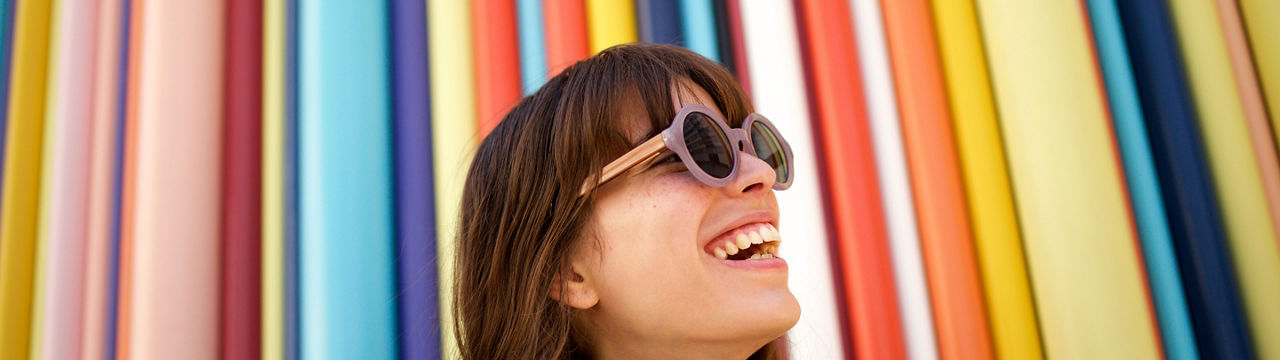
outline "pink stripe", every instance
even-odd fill
[[[87,178],[90,172],[91,115],[93,88],[95,15],[97,0],[66,0],[58,5],[55,20],[57,38],[53,40],[56,54],[52,85],[55,92],[50,100],[51,155],[49,159],[49,192],[43,265],[45,292],[39,298],[42,302],[42,329],[40,354],[45,358],[64,359],[80,356],[81,316],[83,310],[84,272],[84,256],[89,188]]]
[[[120,339],[120,353],[138,359],[214,359],[218,353],[218,287],[221,157],[223,4],[213,1],[183,1],[149,0],[134,2],[139,40],[137,76],[135,132],[136,151],[132,168],[132,214],[126,239],[121,240],[129,257],[128,275],[122,322],[128,323]]]

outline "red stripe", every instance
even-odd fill
[[[844,319],[849,328],[846,346],[855,359],[902,359],[906,356],[879,189],[866,107],[848,2],[841,0],[797,0],[797,15],[814,117],[817,121],[815,129],[819,146],[829,219],[832,226],[845,314]]]
[[[553,75],[560,73],[563,69],[576,62],[589,56],[588,40],[586,28],[585,6],[583,1],[561,0],[544,0],[543,7],[544,25],[549,72]]]
[[[224,70],[224,132],[222,234],[223,242],[221,292],[221,355],[223,359],[240,359],[257,358],[261,353],[260,343],[261,315],[260,259],[261,255],[261,135],[262,107],[262,0],[228,0],[226,4]]]
[[[732,62],[734,65],[735,75],[740,85],[748,97],[751,98],[751,84],[749,73],[748,59],[746,54],[745,41],[741,17],[740,4],[740,0],[726,0],[726,16],[728,23],[730,46],[732,50]]]
[[[508,110],[519,101],[521,94],[515,3],[509,0],[481,0],[472,3],[472,14],[474,37],[474,50],[477,114],[479,135],[482,137],[495,127]]]

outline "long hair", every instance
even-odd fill
[[[568,278],[565,262],[574,243],[585,237],[594,194],[578,195],[584,180],[598,179],[601,167],[629,150],[633,144],[626,131],[640,124],[625,124],[623,111],[645,111],[651,136],[670,125],[674,113],[671,90],[684,78],[706,90],[734,127],[752,110],[745,94],[729,72],[719,65],[688,50],[668,45],[634,44],[616,46],[571,66],[550,79],[539,91],[522,99],[480,144],[469,171],[461,206],[456,262],[454,324],[463,359],[553,359],[590,358],[588,338],[573,326],[574,310],[548,296],[558,272],[561,278]],[[777,341],[759,350],[752,358],[777,358]]]

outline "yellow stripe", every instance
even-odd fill
[[[471,21],[471,15],[468,2],[449,0],[430,0],[427,5],[432,104],[432,138],[436,200],[439,297],[443,359],[454,359],[460,356],[454,336],[452,309],[455,240],[461,197],[467,168],[476,145],[476,113]]]
[[[1280,147],[1280,22],[1276,21],[1276,16],[1280,15],[1280,1],[1272,0],[1239,0],[1240,12],[1247,28],[1249,41],[1263,94],[1269,110],[1273,133]]]
[[[1280,287],[1276,284],[1280,276],[1280,252],[1255,157],[1252,149],[1242,102],[1239,95],[1216,8],[1212,1],[1194,0],[1171,0],[1170,4],[1178,34],[1218,196],[1230,242],[1230,247],[1258,357],[1266,359],[1280,359],[1280,343],[1269,339],[1280,339]]]
[[[978,0],[978,7],[1011,175],[1046,357],[1061,359],[1155,359],[1159,354],[1124,196],[1123,189],[1080,3],[1076,0]]]
[[[286,19],[285,0],[265,0],[263,7],[263,59],[262,196],[262,335],[262,359],[267,360],[282,360],[284,356],[284,196],[285,140],[285,33]]]
[[[49,238],[51,216],[53,184],[57,142],[56,132],[58,125],[56,119],[52,119],[57,103],[56,99],[58,91],[57,87],[59,48],[58,44],[62,35],[59,29],[66,3],[61,1],[51,1],[51,16],[49,22],[48,53],[46,75],[46,97],[44,103],[46,118],[44,122],[43,149],[40,180],[39,215],[34,257],[32,301],[29,352],[30,359],[42,359],[43,322],[46,309],[44,299],[48,286],[46,286]]]
[[[972,222],[995,350],[999,358],[1016,359],[1042,358],[1039,334],[1005,160],[974,5],[972,0],[932,0],[940,53],[944,69]]]
[[[636,42],[638,38],[634,4],[633,0],[585,0],[590,51],[594,54],[615,45]]]
[[[0,205],[0,295],[0,352],[0,359],[24,359],[28,357],[31,330],[34,271],[38,227],[46,87],[52,1],[23,1],[16,6],[12,59],[9,107],[4,160],[3,201]]]

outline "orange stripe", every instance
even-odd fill
[[[543,5],[543,11],[549,74],[554,75],[579,60],[586,58],[589,54],[589,49],[586,29],[585,6],[583,1],[561,0],[544,0]]]
[[[479,135],[483,137],[497,125],[506,112],[518,102],[521,96],[520,77],[515,5],[513,1],[483,0],[472,3],[472,13],[474,36],[474,48],[477,114]]]
[[[930,294],[939,352],[942,358],[972,359],[991,358],[993,353],[967,209],[939,56],[930,9],[926,0],[893,0],[881,2],[894,76],[904,143],[910,170],[923,255],[929,280]]]
[[[844,306],[844,322],[849,328],[845,352],[861,359],[904,359],[906,354],[889,251],[866,106],[848,2],[843,0],[801,0],[797,4],[803,52],[816,123],[817,141],[823,157],[824,181],[839,267]]]

